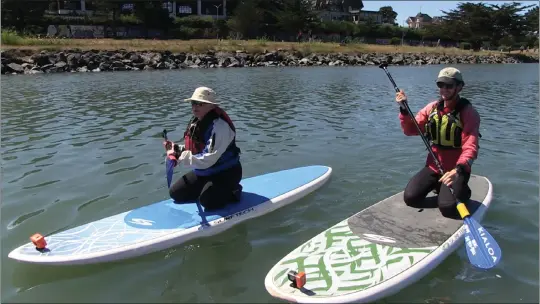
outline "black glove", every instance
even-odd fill
[[[173,144],[171,141],[167,141],[166,143],[165,141],[165,148],[167,152],[167,155],[171,155],[174,156],[174,160],[175,158],[177,161],[181,154],[185,149],[184,147],[180,148],[181,147],[177,144]]]
[[[409,113],[406,108],[406,104],[407,102],[406,100],[402,102],[403,103],[399,105],[399,109],[401,114],[406,115],[406,116],[410,114]]]
[[[456,167],[456,171],[458,175],[461,175],[466,172],[466,166],[462,164],[457,164]]]
[[[177,144],[174,144],[174,153],[177,159],[178,159],[183,151],[185,151],[185,148],[184,147],[180,148],[181,147]]]

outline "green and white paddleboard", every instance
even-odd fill
[[[340,222],[306,242],[281,259],[268,273],[265,279],[265,287],[272,296],[290,302],[319,303],[371,302],[396,293],[424,276],[464,243],[463,236],[465,230],[461,219],[444,218],[436,206],[437,198],[431,193],[425,201],[422,208],[409,207],[403,201],[402,191]],[[467,206],[473,218],[480,222],[492,201],[492,185],[486,177],[472,175],[469,182],[472,193],[471,199]],[[293,288],[287,274],[292,270],[299,273],[303,271],[306,275],[306,284],[301,288]]]

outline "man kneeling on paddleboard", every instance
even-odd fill
[[[430,103],[417,113],[416,118],[419,127],[431,144],[432,150],[437,157],[445,173],[441,176],[432,156],[428,154],[425,167],[411,178],[404,191],[404,200],[407,205],[420,208],[422,202],[429,192],[433,190],[438,193],[438,206],[443,216],[452,218],[459,217],[456,207],[456,200],[448,187],[452,186],[456,198],[464,202],[470,199],[471,191],[468,185],[473,161],[477,158],[478,149],[480,117],[477,111],[468,100],[459,96],[464,84],[463,78],[460,70],[450,67],[441,70],[436,81],[440,96],[439,100]],[[396,95],[396,100],[400,106],[399,117],[404,134],[408,136],[420,135],[404,104],[407,103],[407,97],[401,89]]]
[[[235,143],[236,129],[228,114],[217,105],[215,91],[206,87],[199,87],[193,92],[192,97],[184,100],[191,103],[193,116],[190,120],[184,135],[184,145],[175,146],[173,142],[166,141],[171,148],[166,152],[168,156],[173,156],[176,160],[175,165],[180,163],[194,169],[187,173],[169,188],[169,192],[172,199],[177,203],[199,200],[200,204],[208,211],[223,208],[227,203],[239,202],[242,190],[240,183],[242,176],[242,167],[240,161],[240,150]]]

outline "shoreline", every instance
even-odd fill
[[[8,46],[1,52],[1,74],[30,74],[76,72],[127,71],[201,68],[216,68],[286,66],[366,66],[377,65],[391,58],[389,65],[415,66],[439,64],[502,64],[539,63],[538,53],[505,53],[484,51],[476,52],[454,49],[422,47],[373,45],[344,45],[328,43],[283,43],[277,42],[214,40],[184,41],[142,41],[129,40],[125,41],[111,40],[98,41],[90,40],[63,40],[51,42],[44,41],[39,45]]]

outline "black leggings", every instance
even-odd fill
[[[242,177],[242,166],[239,164],[231,168],[210,176],[198,176],[192,171],[188,172],[172,185],[169,190],[170,197],[178,204],[195,200],[199,200],[200,204],[204,207],[206,211],[214,210],[225,207],[226,203],[238,202],[240,199],[240,195],[242,188],[240,184]]]
[[[442,215],[446,217],[455,218],[459,217],[456,207],[456,201],[449,188],[445,185],[439,182],[441,175],[435,172],[428,167],[425,167],[411,178],[404,191],[404,200],[407,205],[413,207],[421,207],[424,199],[431,190],[438,190],[438,207]],[[459,175],[452,185],[456,198],[465,203],[471,198],[471,191],[468,185],[470,174],[465,172]]]

